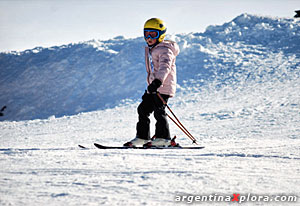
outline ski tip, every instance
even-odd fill
[[[79,145],[78,144],[79,148],[86,149],[87,149],[85,146]]]
[[[97,143],[94,143],[94,147],[95,146],[100,149],[107,149],[109,147],[106,147]]]

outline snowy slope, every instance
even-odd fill
[[[143,56],[139,54],[143,53],[142,40],[126,40],[119,38],[103,42],[93,41],[77,44],[65,45],[60,47],[44,48],[37,48],[16,54],[1,54],[1,86],[2,90],[0,102],[7,105],[7,114],[3,119],[16,120],[42,118],[46,118],[52,115],[61,116],[71,114],[76,114],[83,111],[89,111],[115,106],[121,99],[134,96],[136,89],[142,88],[144,75],[143,60]]]
[[[170,106],[183,123],[206,149],[196,151],[116,151],[101,151],[92,146],[94,142],[110,145],[120,145],[135,136],[136,108],[145,86],[145,77],[142,39],[124,39],[120,37],[107,41],[93,41],[58,47],[30,50],[19,53],[1,54],[1,103],[8,106],[1,120],[24,120],[22,121],[0,121],[0,205],[186,205],[175,202],[175,196],[182,194],[189,195],[231,195],[236,194],[267,195],[273,197],[277,195],[297,195],[299,200],[300,181],[299,177],[300,167],[300,58],[299,47],[300,23],[292,19],[282,19],[244,14],[221,26],[211,26],[203,33],[178,34],[168,37],[177,41],[182,49],[177,61],[179,85],[176,97],[170,100]],[[172,136],[176,134],[181,145],[191,145],[190,141],[174,124],[170,123]],[[244,205],[296,205],[300,202],[294,203],[274,202],[274,198],[272,202],[249,202]],[[200,205],[228,205],[228,202],[207,202]],[[78,149],[77,144],[88,146],[86,150]],[[151,128],[152,134],[155,128],[152,120]],[[76,115],[62,116],[81,112]]]
[[[22,52],[0,53],[0,77],[1,91],[0,98],[1,106],[7,105],[6,114],[0,120],[20,120],[42,118],[47,118],[53,115],[57,117],[76,114],[87,111],[92,111],[107,108],[111,108],[119,104],[122,99],[135,99],[140,97],[146,87],[145,78],[146,78],[143,53],[145,44],[143,38],[131,39],[125,39],[121,36],[107,41],[94,40],[80,43],[48,48],[37,48]],[[196,88],[200,86],[209,84],[213,81],[221,85],[229,83],[245,82],[249,79],[266,78],[265,74],[271,75],[270,78],[278,78],[286,68],[289,76],[299,65],[300,41],[299,23],[291,19],[282,19],[262,17],[244,14],[221,26],[211,26],[203,33],[178,34],[169,38],[177,41],[182,51],[177,60],[178,76],[178,84],[182,87],[190,86]]]

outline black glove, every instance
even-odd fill
[[[162,83],[159,79],[155,79],[155,81],[154,79],[150,85],[149,84],[147,89],[149,93],[153,93],[157,92],[157,90],[162,84]]]

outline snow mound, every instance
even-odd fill
[[[213,41],[218,42],[235,42],[240,41],[246,44],[259,45],[266,46],[271,49],[277,49],[287,51],[293,53],[299,53],[300,49],[300,29],[298,20],[293,19],[275,18],[243,14],[232,20],[232,21],[221,26],[209,26],[204,34],[206,36],[213,36]]]
[[[0,97],[1,107],[6,104],[7,108],[0,120],[26,120],[39,118],[44,119],[51,116],[60,117],[66,115],[73,115],[78,113],[112,108],[121,104],[128,99],[134,102],[142,95],[146,86],[146,75],[144,63],[144,48],[145,44],[143,38],[127,39],[121,36],[106,41],[94,40],[73,44],[44,48],[39,47],[21,52],[0,53],[0,78],[1,90]],[[249,85],[261,86],[267,82],[287,81],[299,77],[300,29],[300,23],[292,19],[275,18],[258,16],[246,14],[242,14],[231,21],[219,26],[211,26],[203,33],[179,34],[167,37],[178,42],[181,52],[177,59],[178,79],[178,96],[192,94],[198,91],[204,92],[213,91],[226,87],[242,89]]]

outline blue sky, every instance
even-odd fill
[[[188,0],[127,0],[86,0],[82,1],[78,0],[0,0],[0,51],[6,51],[31,49],[37,46],[47,47],[96,39],[106,40],[121,35],[127,38],[142,36],[143,23],[149,18],[154,17],[158,17],[162,19],[166,22],[169,34],[196,32],[203,32],[208,25],[219,25],[229,21],[243,13],[257,14],[266,16],[289,17],[294,17],[294,10],[300,9],[300,5],[299,0]]]

